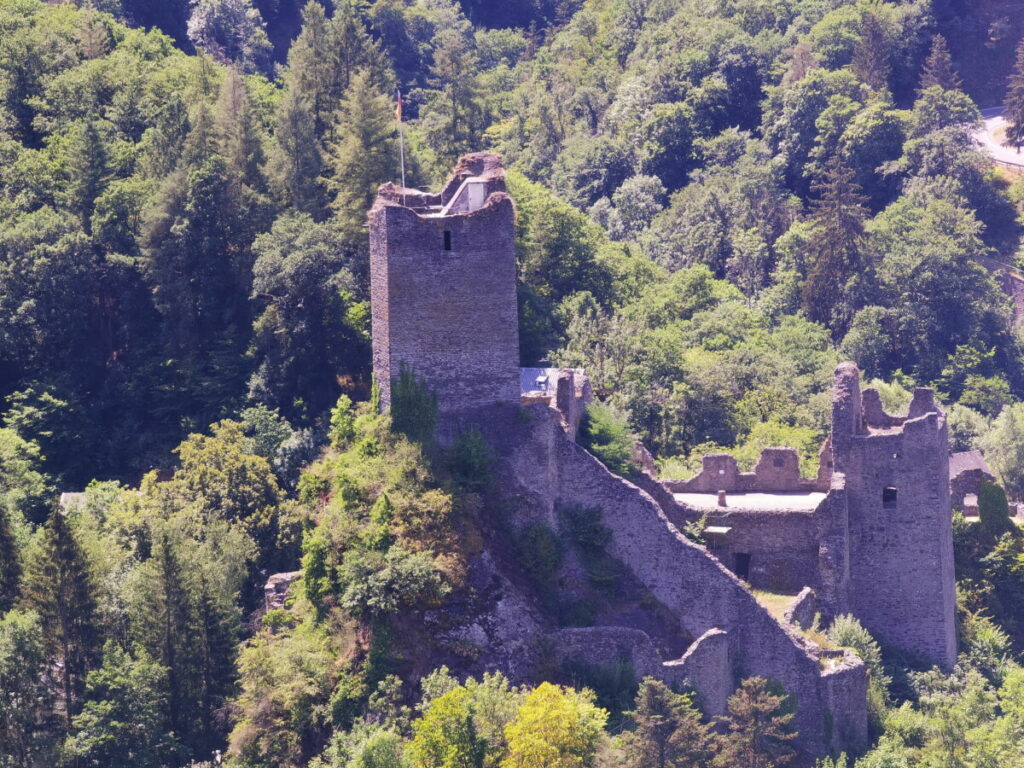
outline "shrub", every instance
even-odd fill
[[[631,473],[636,468],[632,458],[636,440],[629,430],[624,416],[606,404],[592,403],[588,407],[581,424],[579,434],[579,443],[605,464],[610,471],[622,475]]]

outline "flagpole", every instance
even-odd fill
[[[397,97],[397,105],[396,114],[398,122],[398,126],[400,145],[401,181],[403,192],[403,207],[406,203],[405,194],[406,182],[404,160],[404,133],[402,119],[402,101],[400,89],[396,89]]]

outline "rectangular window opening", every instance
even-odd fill
[[[779,468],[783,467],[785,462],[782,458],[776,458],[774,459],[773,460],[773,466]]]
[[[882,496],[883,507],[891,508],[897,506],[897,499],[898,495],[896,487],[887,487],[883,489]]]
[[[444,251],[448,252],[452,251],[452,232],[449,230],[444,230]]]

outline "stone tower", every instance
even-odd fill
[[[514,243],[514,211],[511,198],[505,193],[504,172],[499,155],[479,153],[462,157],[440,195],[434,195],[389,184],[381,187],[369,215],[370,232],[373,368],[384,408],[390,406],[392,379],[398,376],[402,365],[407,366],[436,394],[441,415],[507,402],[518,402],[520,394],[516,282],[517,270]]]
[[[844,476],[848,515],[848,606],[869,631],[884,644],[907,651],[948,670],[956,659],[955,590],[949,486],[949,458],[946,417],[927,388],[916,389],[907,416],[892,416],[884,412],[876,389],[860,390],[859,371],[853,363],[843,363],[837,370],[833,393],[832,454],[833,472]]]

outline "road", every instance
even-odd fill
[[[984,121],[983,128],[975,133],[975,138],[992,158],[999,163],[1024,169],[1024,153],[1013,147],[1008,147],[1003,145],[997,135],[1002,136],[1001,129],[1005,128],[1006,122],[1003,117],[1004,107],[995,107],[981,111]]]

